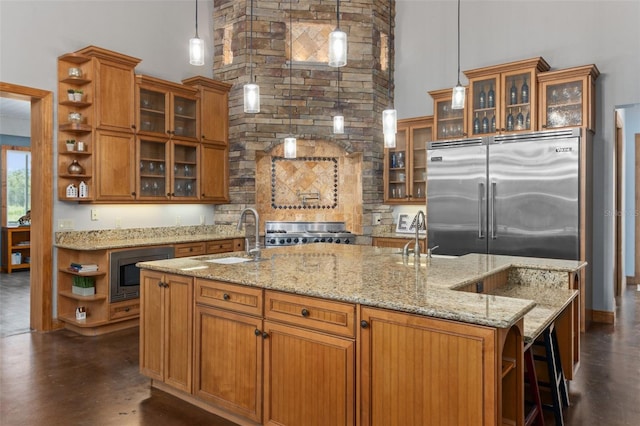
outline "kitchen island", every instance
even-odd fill
[[[264,250],[260,261],[240,262],[241,253],[201,256],[141,263],[141,371],[153,379],[152,385],[241,424],[324,425],[523,424],[523,350],[526,315],[536,307],[536,302],[510,293],[506,296],[485,293],[508,286],[544,288],[548,298],[554,296],[568,326],[568,363],[572,362],[575,337],[573,323],[577,291],[570,289],[577,271],[584,267],[583,262],[472,254],[453,259],[437,258],[404,258],[394,249],[358,246],[316,244]],[[557,309],[552,317],[561,317]]]

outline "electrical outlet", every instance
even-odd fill
[[[484,286],[482,281],[476,283],[476,292],[479,293],[483,293],[484,290]]]
[[[380,225],[382,220],[381,213],[373,213],[372,216],[372,225]]]
[[[74,221],[70,219],[62,219],[58,221],[58,230],[62,231],[65,230],[73,230],[74,228]]]
[[[120,229],[121,227],[121,219],[120,217],[116,217],[115,222],[115,227],[116,229]]]
[[[176,225],[181,225],[181,216],[176,216]]]
[[[205,215],[200,215],[200,225],[205,225],[206,221],[205,220]]]
[[[98,210],[94,208],[92,208],[91,211],[91,221],[98,221],[99,217],[98,214]]]

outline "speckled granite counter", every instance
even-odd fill
[[[82,231],[55,232],[55,247],[77,250],[97,250],[144,246],[172,244],[189,242],[210,241],[234,238],[244,238],[244,232],[236,230],[236,225],[202,225],[198,226],[170,227],[142,228],[120,229]]]
[[[313,244],[262,250],[263,261],[228,265],[211,263],[207,260],[230,255],[211,255],[138,263],[142,268],[287,292],[361,304],[429,316],[500,328],[510,327],[536,306],[535,301],[528,299],[462,292],[455,289],[511,268],[528,271],[568,273],[584,267],[582,262],[473,254],[454,259],[422,258],[419,266],[413,264],[413,257],[406,263],[395,249],[360,246]],[[545,276],[534,273],[526,277],[530,280]]]

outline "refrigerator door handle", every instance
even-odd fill
[[[479,183],[478,186],[478,238],[483,240],[485,236],[483,222],[483,214],[484,192],[485,194],[484,187],[484,183]]]
[[[490,213],[491,239],[497,239],[497,235],[496,228],[497,227],[495,211],[496,188],[497,185],[496,182],[491,182],[491,194]]]

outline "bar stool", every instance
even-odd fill
[[[525,426],[530,426],[534,424],[538,426],[544,426],[544,418],[541,398],[540,396],[534,360],[533,352],[530,345],[525,348],[524,354],[525,370],[525,381],[529,384],[531,396],[534,401],[526,401],[531,405],[531,409],[525,413]]]
[[[538,380],[538,384],[540,388],[547,389],[551,394],[552,404],[542,404],[543,408],[549,409],[553,411],[556,425],[560,426],[564,425],[562,409],[570,405],[569,400],[566,380],[562,368],[558,346],[557,336],[554,323],[553,323],[541,333],[542,340],[538,339],[532,344],[536,346],[544,347],[544,354],[533,354],[534,360],[544,362],[547,366],[549,383]]]

